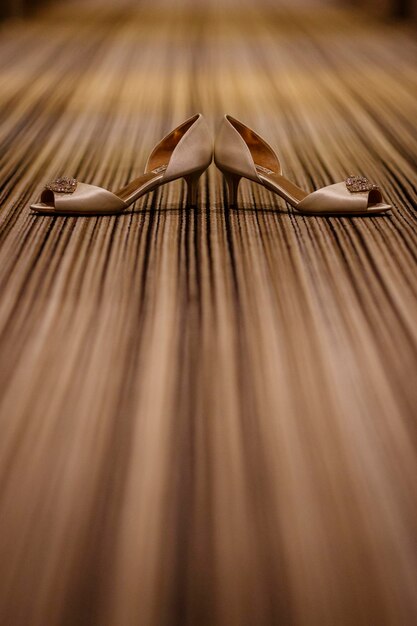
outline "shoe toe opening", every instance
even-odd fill
[[[50,190],[49,189],[45,189],[42,193],[41,195],[40,202],[41,203],[49,207],[54,207],[54,193]]]
[[[54,211],[55,209],[54,195],[52,191],[45,189],[42,193],[39,201],[30,205],[31,209],[38,212],[47,212],[49,213]]]

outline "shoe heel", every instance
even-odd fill
[[[233,206],[237,205],[238,187],[241,179],[240,175],[227,172],[223,172],[226,183],[228,190],[228,200],[229,206]]]
[[[187,184],[187,205],[192,206],[197,206],[199,184],[199,180],[202,175],[204,171],[205,170],[201,171],[195,172],[183,177]]]

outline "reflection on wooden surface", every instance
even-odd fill
[[[416,264],[415,179],[417,94],[416,41],[407,31],[358,20],[356,14],[324,9],[291,11],[267,2],[249,5],[151,3],[144,8],[133,0],[114,7],[96,2],[64,3],[35,20],[6,29],[0,35],[1,174],[0,251],[0,375],[1,401],[0,476],[0,623],[9,626],[288,626],[410,626],[417,622],[416,535]],[[185,209],[183,182],[175,183],[140,201],[132,211],[120,217],[56,218],[32,216],[26,206],[57,173],[116,189],[140,172],[149,150],[162,134],[199,109],[214,127],[227,110],[266,136],[282,157],[285,172],[308,190],[360,172],[382,186],[394,207],[391,216],[378,218],[317,218],[297,215],[263,188],[243,183],[239,210],[226,209],[222,181],[213,166],[204,177],[198,210]]]

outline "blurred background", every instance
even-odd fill
[[[417,15],[417,9],[415,0],[366,0],[362,1],[358,0],[334,0],[331,4],[340,5],[354,6],[361,9],[373,11],[380,16],[409,18]],[[8,16],[24,16],[29,14],[45,3],[53,4],[53,0],[3,0],[1,9],[3,17]],[[316,2],[315,0],[305,0],[295,4],[302,4],[306,6],[317,4],[329,4],[329,1]],[[273,2],[271,1],[267,4],[273,7],[277,7],[282,3],[278,1]],[[204,4],[201,0],[194,4],[202,5]],[[182,3],[170,2],[171,6]],[[214,4],[208,0],[206,4]],[[71,0],[67,3],[71,3]]]
[[[0,626],[415,626],[417,622],[416,482],[417,330],[416,249],[417,75],[416,0],[0,0]],[[301,216],[265,188],[243,181],[237,208],[228,208],[223,181],[213,164],[201,179],[198,207],[186,207],[184,181],[176,181],[140,199],[132,209],[119,216],[87,217],[37,216],[27,208],[48,181],[61,174],[116,190],[141,173],[150,150],[163,135],[196,111],[203,111],[214,133],[225,111],[241,119],[265,137],[278,152],[286,175],[308,191],[358,173],[379,184],[393,208],[389,215],[367,218]]]

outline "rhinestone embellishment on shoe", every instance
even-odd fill
[[[77,180],[73,178],[65,177],[60,177],[45,186],[45,189],[58,193],[71,194],[75,192],[77,185]]]
[[[372,184],[367,178],[363,176],[359,176],[351,175],[345,181],[346,186],[349,192],[353,193],[358,192],[364,192],[379,189],[378,185]]]

